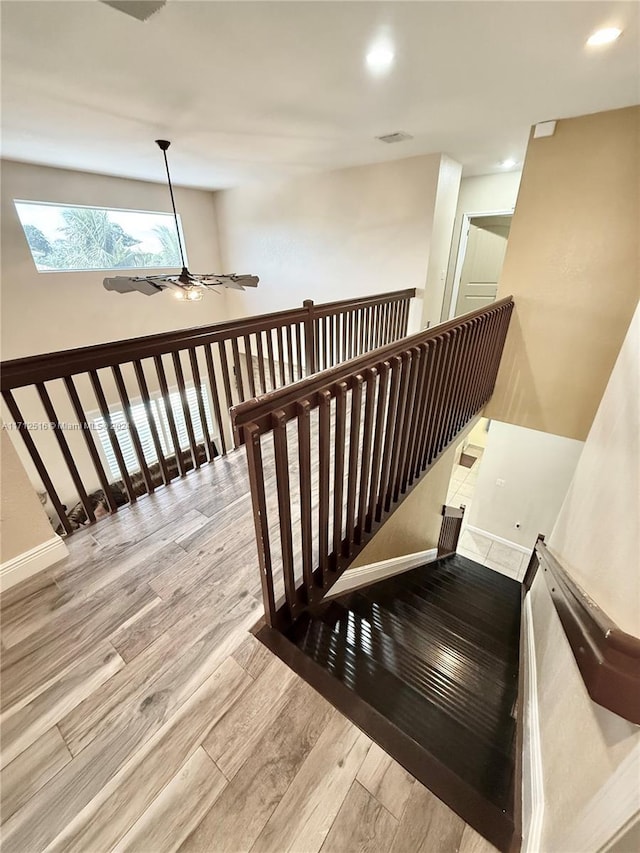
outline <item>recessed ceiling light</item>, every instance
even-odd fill
[[[375,74],[380,74],[389,70],[394,62],[395,54],[391,45],[387,42],[378,42],[372,46],[366,56],[366,63],[371,72]]]
[[[512,168],[517,165],[517,161],[513,158],[509,158],[502,161],[498,164],[501,168],[508,169]]]
[[[622,30],[618,28],[612,27],[602,29],[595,32],[588,38],[587,45],[592,46],[597,46],[610,43],[616,40],[621,35]]]

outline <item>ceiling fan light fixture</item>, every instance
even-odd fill
[[[215,292],[216,285],[243,291],[246,287],[257,287],[260,278],[252,275],[222,274],[193,274],[187,268],[168,162],[167,151],[171,144],[169,140],[154,140],[163,154],[181,264],[182,268],[179,274],[142,276],[144,277],[124,276],[107,277],[103,281],[103,285],[106,290],[122,293],[140,292],[146,295],[153,295],[166,289],[174,289],[177,299],[190,302],[198,302],[202,300],[205,290],[211,289]]]

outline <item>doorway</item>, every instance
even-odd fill
[[[463,214],[460,244],[454,276],[449,318],[453,318],[485,306],[495,301],[499,279],[503,264],[511,225],[512,211],[481,214]]]

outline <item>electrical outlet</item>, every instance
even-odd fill
[[[506,483],[507,482],[503,479],[499,478],[496,481],[496,486],[500,487],[504,487]]]

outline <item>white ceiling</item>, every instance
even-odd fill
[[[538,121],[627,106],[639,102],[639,9],[636,2],[203,2],[172,0],[144,24],[94,0],[76,2],[3,0],[2,11],[2,140],[3,157],[161,182],[164,172],[153,139],[166,136],[172,140],[171,163],[176,183],[215,189],[273,177],[443,151],[463,164],[467,175],[496,171],[497,162],[508,157],[523,158],[529,127]],[[369,45],[383,35],[395,44],[396,62],[388,76],[373,78],[363,62]],[[611,24],[624,28],[623,36],[613,45],[590,50],[584,44],[591,31]],[[414,140],[386,146],[373,138],[400,129],[414,136]]]

